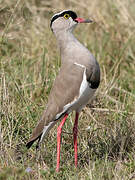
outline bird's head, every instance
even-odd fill
[[[77,24],[80,23],[91,23],[92,21],[93,20],[86,19],[86,20],[82,18],[77,17],[77,14],[74,12],[70,10],[65,10],[63,11],[62,11],[54,15],[51,19],[51,21],[50,26],[53,32],[60,31],[69,31],[73,32],[72,31]]]

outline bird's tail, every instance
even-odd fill
[[[29,149],[36,140],[38,140],[38,144],[37,145],[39,144],[48,133],[51,128],[55,125],[57,121],[53,121],[49,122],[49,123],[48,125],[44,125],[45,123],[45,122],[42,118],[36,127],[33,131],[32,135],[31,136],[26,145],[27,148]]]
[[[58,120],[62,118],[66,114],[66,110],[64,111],[63,112],[58,114],[57,116],[55,115],[56,118],[52,118],[51,116],[47,116],[45,111],[45,114],[44,112],[38,124],[35,129],[34,129],[32,134],[26,145],[27,149],[28,147],[28,150],[37,139],[38,141],[37,147],[38,145],[48,133],[52,127],[56,124]],[[53,119],[55,120],[52,120]]]
[[[27,149],[29,149],[38,138],[38,141],[39,143],[42,135],[42,133],[39,135],[40,136],[32,140],[29,140],[26,145]]]

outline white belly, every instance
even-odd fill
[[[88,104],[88,103],[92,98],[96,90],[94,89],[92,89],[88,86],[84,91],[79,97],[77,100],[76,100],[71,104],[70,105],[68,112],[70,112],[74,110],[78,112],[82,110],[82,108]]]

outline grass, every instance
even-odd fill
[[[6,0],[0,2],[0,103],[0,180],[24,179],[69,179],[114,180],[121,179],[128,180],[135,179],[135,95],[135,29],[135,16],[134,12],[135,4],[132,0],[117,1],[104,0],[102,1],[98,0],[92,1],[86,0],[84,5],[83,1],[71,0],[67,2],[54,0],[46,1],[31,0],[27,1],[14,0],[12,1]],[[73,138],[71,134],[74,121],[74,113],[68,118],[63,131],[70,133],[63,133],[61,161],[61,171],[57,174],[55,173],[56,161],[56,129],[58,124],[53,128],[41,147],[40,151],[35,151],[35,144],[29,151],[24,147],[32,131],[40,117],[47,103],[47,98],[60,66],[60,60],[59,53],[54,36],[49,27],[50,18],[56,12],[64,9],[72,9],[77,12],[79,16],[87,18],[90,17],[95,20],[95,23],[88,25],[81,24],[76,28],[75,33],[76,37],[94,54],[100,64],[102,77],[100,86],[92,103],[88,105],[81,113],[79,121],[78,152],[78,169],[74,168]],[[28,174],[25,170],[29,167],[32,168],[32,172]]]

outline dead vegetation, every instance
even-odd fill
[[[5,0],[0,2],[0,179],[84,179],[112,179],[135,179],[135,80],[135,15],[134,11],[135,7],[135,2],[131,0],[102,1],[98,0],[92,1],[86,0],[86,2],[73,0],[65,1],[51,0],[47,1],[41,0],[31,0],[27,1],[15,0]],[[64,9],[71,9],[77,12],[79,16],[92,18],[95,22],[89,26],[81,25],[76,29],[75,34],[81,42],[85,44],[98,60],[101,68],[102,77],[100,87],[93,102],[85,108],[81,114],[79,124],[79,165],[78,170],[74,170],[73,161],[72,130],[74,117],[74,113],[67,121],[64,128],[62,154],[61,172],[55,175],[56,157],[56,126],[52,129],[51,133],[45,141],[40,152],[36,152],[34,146],[30,151],[26,151],[25,144],[32,130],[39,118],[47,102],[47,98],[54,80],[59,69],[60,63],[59,54],[55,39],[49,27],[50,19],[53,14]],[[31,173],[25,173],[27,167],[33,168]]]

